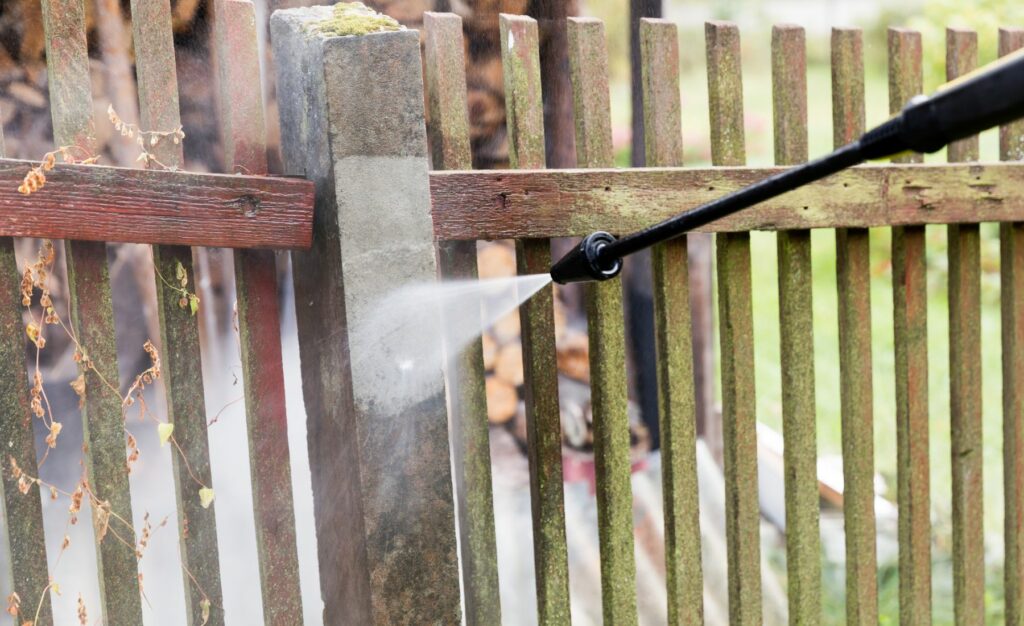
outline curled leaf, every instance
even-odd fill
[[[199,297],[195,294],[190,293],[188,296],[188,303],[192,316],[194,316],[198,313],[200,301]]]
[[[208,598],[204,598],[200,603],[202,622],[202,626],[204,626],[208,623],[210,615],[211,602]]]
[[[199,490],[200,503],[203,508],[208,508],[213,501],[215,496],[213,489],[208,487],[204,487]]]
[[[161,445],[162,446],[166,444],[169,440],[173,433],[174,427],[174,423],[162,423],[158,425],[158,433]]]

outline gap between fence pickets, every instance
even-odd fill
[[[716,167],[712,168],[664,168],[537,170],[435,171],[430,174],[435,237],[439,240],[474,240],[584,236],[597,229],[621,234],[636,231],[787,169],[778,167]],[[1024,165],[1015,163],[860,165],[698,228],[698,232],[737,232],[771,230],[1018,221],[1024,220]]]
[[[94,165],[57,165],[47,173],[47,186],[27,195],[17,190],[27,172],[39,163],[0,158],[0,236],[240,248],[306,249],[311,245],[314,185],[305,179],[234,175],[200,174],[175,171],[140,170]]]

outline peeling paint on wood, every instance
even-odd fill
[[[38,166],[38,162],[0,159],[0,236],[26,237],[73,238],[82,241],[144,243],[245,248],[308,248],[311,240],[313,214],[313,185],[307,180],[246,176],[235,176],[118,168],[96,165],[58,165],[48,173],[46,186],[27,197],[16,190],[28,170]]]

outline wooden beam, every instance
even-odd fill
[[[537,171],[454,171],[430,173],[435,237],[441,240],[584,236],[595,230],[628,234],[781,171],[786,168],[717,167],[713,168],[658,168]],[[751,230],[770,230],[1017,221],[1024,220],[1024,166],[1006,163],[927,165],[909,164],[860,166],[786,194],[698,229],[703,232],[739,232]]]
[[[306,180],[250,176],[201,174],[169,171],[149,171],[100,166],[58,165],[46,174],[47,182],[43,188],[30,195],[23,195],[17,190],[25,174],[39,163],[0,158],[0,236],[4,236],[240,248],[280,248],[305,249],[311,245],[313,208],[313,184]]]

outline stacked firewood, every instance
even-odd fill
[[[563,445],[570,462],[588,463],[593,449],[593,415],[591,405],[589,351],[586,330],[570,320],[564,300],[557,286],[554,313]],[[514,312],[498,320],[482,337],[487,393],[488,419],[492,427],[508,429],[525,449],[527,439],[525,407],[523,400],[524,373],[519,314]],[[515,252],[510,242],[481,243],[478,256],[480,275],[483,279],[515,276]],[[649,433],[641,422],[638,407],[631,402],[629,408],[631,443],[634,461],[640,463],[650,446]],[[572,470],[574,463],[565,466],[569,477],[582,471],[581,479],[592,478],[587,469]]]

